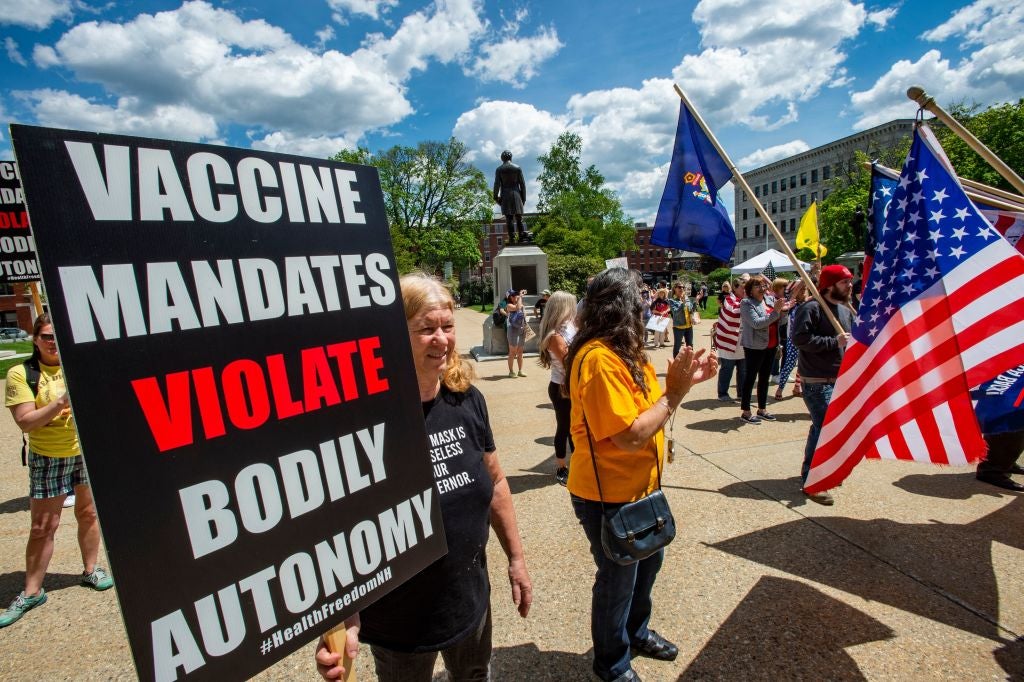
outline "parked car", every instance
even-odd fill
[[[28,333],[19,328],[0,328],[0,339],[6,339],[11,340],[28,338]]]

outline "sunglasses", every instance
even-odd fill
[[[51,342],[55,341],[55,334],[39,334],[38,337],[45,342]]]

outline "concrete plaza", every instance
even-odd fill
[[[975,481],[973,468],[942,468],[902,463],[863,462],[836,494],[836,506],[825,507],[806,501],[800,492],[798,474],[809,419],[801,400],[791,398],[768,405],[780,421],[753,426],[740,422],[738,406],[717,402],[713,383],[698,385],[684,401],[675,423],[676,460],[665,469],[664,484],[680,529],[657,582],[652,627],[680,646],[680,656],[671,664],[638,659],[634,666],[644,680],[748,679],[911,680],[1024,680],[1024,580],[1024,503],[1018,495]],[[548,373],[527,358],[524,378],[509,378],[504,360],[476,363],[479,386],[487,398],[500,458],[512,489],[536,595],[529,619],[521,620],[512,608],[503,557],[495,541],[489,549],[494,620],[493,678],[497,680],[590,680],[589,604],[594,566],[564,490],[553,480],[553,414],[546,395]],[[133,679],[135,673],[113,591],[99,594],[77,586],[80,566],[72,514],[65,515],[46,583],[50,601],[0,633],[0,680]],[[6,603],[21,589],[25,540],[29,527],[26,473],[17,458],[21,439],[10,417],[0,418],[0,549],[4,558],[0,578],[0,598]],[[317,679],[310,645],[257,676],[265,680]],[[461,353],[479,344],[484,314],[463,308],[456,313]],[[358,679],[374,680],[368,650],[358,658]],[[697,346],[708,347],[709,322],[698,328]],[[660,369],[669,350],[652,351]]]

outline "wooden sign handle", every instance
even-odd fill
[[[346,652],[346,629],[344,624],[340,624],[326,633],[324,636],[325,641],[329,650],[334,653],[341,652],[342,656],[341,662],[346,672],[342,678],[342,682],[356,682],[353,659],[349,658]]]

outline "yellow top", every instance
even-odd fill
[[[654,368],[649,362],[643,369],[649,393],[645,396],[633,380],[624,362],[602,342],[595,340],[584,345],[575,356],[570,376],[571,420],[571,433],[575,447],[568,482],[568,490],[576,496],[593,501],[600,500],[584,419],[585,412],[597,454],[597,464],[604,501],[618,503],[634,501],[657,489],[658,484],[655,454],[659,457],[659,466],[663,466],[662,455],[663,434],[660,430],[644,447],[632,452],[622,450],[615,445],[610,437],[629,428],[639,415],[655,403],[663,395]]]
[[[6,406],[11,407],[25,403],[34,403],[37,409],[57,400],[66,390],[62,366],[49,366],[39,362],[41,372],[35,397],[27,383],[25,368],[23,364],[14,365],[8,371],[6,379]],[[35,453],[55,458],[64,458],[80,455],[80,448],[78,436],[70,409],[66,409],[47,424],[27,434],[30,448]]]

